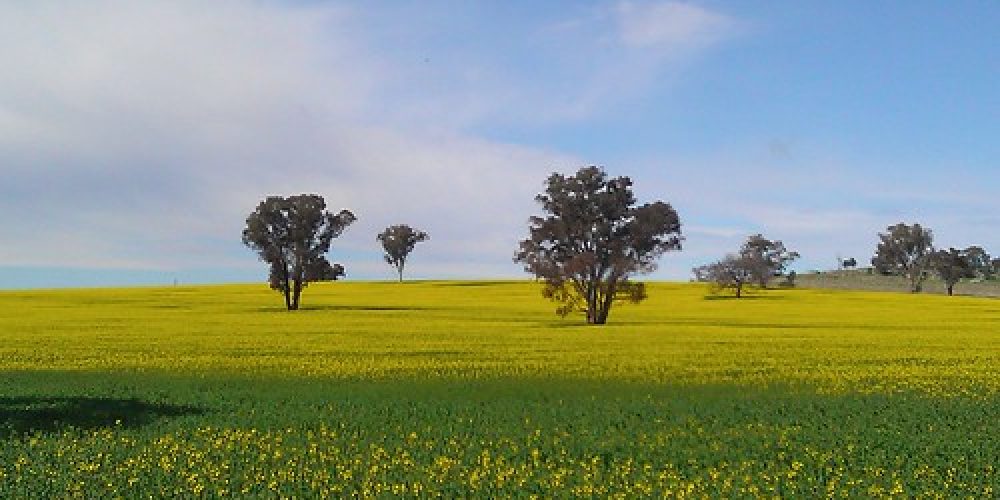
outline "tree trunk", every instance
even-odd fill
[[[281,261],[281,277],[283,280],[283,285],[282,290],[284,297],[287,311],[293,310],[291,298],[291,282],[287,265],[284,261]]]
[[[298,310],[299,308],[300,299],[302,288],[300,279],[296,279],[294,282],[293,298],[290,310]]]
[[[616,285],[615,281],[610,281],[603,297],[603,302],[599,306],[596,320],[594,324],[602,325],[606,324],[614,299],[614,297],[616,290]]]
[[[403,267],[401,266],[397,268],[398,276],[398,282],[401,283],[403,282]]]
[[[588,324],[598,324],[598,310],[597,297],[594,295],[590,295],[587,300],[587,305],[586,316]]]
[[[949,283],[947,286],[947,292],[949,296],[953,296],[953,292],[954,284]]]
[[[585,293],[586,307],[586,316],[587,324],[595,324],[597,319],[597,304],[598,300],[596,290],[596,286],[592,275],[588,281],[586,281]]]
[[[736,297],[737,299],[741,298],[742,288],[742,283],[737,283],[736,288]]]
[[[921,272],[917,272],[911,271],[910,277],[911,285],[911,293],[918,293],[922,291],[921,276]]]

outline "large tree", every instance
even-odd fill
[[[787,250],[783,242],[779,240],[770,240],[757,233],[749,237],[740,250],[740,255],[743,265],[750,270],[753,281],[762,288],[766,288],[774,277],[783,274],[789,264],[801,256],[796,252]]]
[[[963,279],[976,277],[976,271],[970,258],[967,250],[962,250],[951,248],[948,250],[939,250],[931,254],[931,266],[945,284],[949,296],[953,295],[954,286]]]
[[[903,222],[889,227],[885,233],[880,233],[876,252],[871,262],[879,273],[906,276],[910,282],[910,290],[914,293],[921,291],[923,282],[926,278],[926,274],[931,264],[931,255],[933,251],[933,235],[931,230],[923,228],[920,224],[907,225]]]
[[[428,233],[413,228],[405,224],[389,226],[375,238],[381,243],[384,250],[384,258],[386,262],[395,268],[398,274],[399,283],[403,281],[403,272],[408,257],[417,243],[429,240]]]
[[[289,311],[299,309],[301,291],[312,281],[334,280],[344,275],[344,268],[339,264],[331,264],[325,257],[333,239],[339,236],[357,217],[347,209],[334,214],[326,210],[326,203],[321,196],[312,193],[288,197],[272,196],[263,200],[247,218],[242,238],[244,244],[256,252],[261,260],[270,266],[269,282],[271,287],[284,295],[286,307]]]
[[[543,296],[560,303],[556,313],[564,316],[575,311],[585,313],[588,324],[606,324],[613,302],[620,301],[638,302],[647,297],[644,284],[630,280],[634,275],[655,271],[657,260],[664,252],[681,249],[681,225],[676,211],[667,203],[660,201],[638,205],[632,191],[632,181],[627,177],[610,178],[602,168],[591,166],[582,168],[570,177],[555,172],[547,178],[545,192],[535,196],[546,215],[530,217],[529,238],[522,241],[514,260],[544,282]]]
[[[736,298],[741,298],[744,286],[755,280],[755,269],[760,266],[742,255],[736,254],[730,254],[720,261],[694,268],[693,271],[696,281],[710,283],[715,291],[720,291],[726,289],[731,289],[735,292]]]

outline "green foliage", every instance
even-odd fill
[[[953,295],[953,289],[956,284],[963,279],[973,278],[977,276],[977,269],[968,252],[964,250],[959,250],[951,247],[949,250],[939,250],[932,253],[930,259],[930,266],[937,274],[946,285],[948,295]]]
[[[680,221],[677,213],[669,204],[661,201],[638,205],[632,190],[632,180],[627,177],[610,178],[601,167],[591,166],[582,168],[569,177],[555,172],[547,178],[545,191],[535,197],[546,214],[530,218],[529,237],[521,242],[514,260],[524,265],[524,269],[544,281],[543,296],[559,303],[556,312],[563,317],[575,311],[584,313],[588,324],[606,324],[613,303],[629,301],[636,304],[647,297],[644,284],[631,281],[635,275],[655,271],[658,257],[669,251],[680,250],[682,241]]]
[[[931,230],[923,227],[919,224],[908,225],[904,223],[899,223],[888,227],[885,233],[880,233],[875,255],[872,260],[873,267],[881,274],[906,276],[910,283],[910,291],[914,293],[920,292],[932,263],[933,243],[933,234]]]
[[[357,219],[351,211],[343,210],[336,214],[326,211],[326,203],[321,196],[313,194],[303,194],[289,197],[271,196],[262,201],[248,217],[242,235],[242,240],[245,245],[256,252],[261,260],[269,265],[269,283],[271,288],[282,293],[288,310],[299,309],[301,292],[310,282],[335,280],[345,275],[343,265],[330,263],[325,257],[334,238]]]
[[[407,259],[417,243],[429,240],[429,234],[423,231],[415,229],[405,224],[389,226],[375,238],[383,246],[385,261],[397,270],[399,282],[403,282],[403,273]]]

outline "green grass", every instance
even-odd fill
[[[755,293],[747,299],[707,298],[701,285],[652,284],[648,302],[614,309],[608,327],[587,327],[577,318],[560,319],[540,296],[537,284],[523,282],[320,283],[305,291],[303,312],[285,313],[279,296],[259,285],[13,292],[0,292],[0,497],[47,496],[359,496],[635,496],[649,494],[679,496],[991,496],[1000,485],[1000,435],[994,431],[1000,411],[1000,301],[980,298],[813,290],[777,290]]]

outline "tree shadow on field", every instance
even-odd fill
[[[606,324],[602,325],[589,324],[582,318],[577,320],[567,319],[543,321],[537,322],[537,324],[546,328],[559,329],[571,329],[578,328],[584,330],[600,331],[620,327],[656,326],[661,323],[654,321],[615,321],[612,317]]]
[[[744,295],[738,298],[734,295],[707,295],[703,298],[706,300],[743,301],[768,300],[785,300],[785,297],[772,295]]]
[[[401,312],[424,311],[435,309],[431,307],[409,306],[366,305],[302,305],[298,311],[290,311],[294,312],[325,311],[366,311]],[[283,306],[271,306],[267,307],[262,307],[257,309],[258,312],[290,312]]]
[[[81,397],[0,397],[0,438],[24,434],[56,432],[71,428],[85,430],[90,430],[107,427],[134,428],[144,426],[162,418],[187,416],[204,414],[204,410],[193,406],[149,403],[136,399],[124,399]]]

